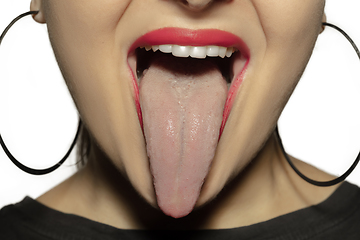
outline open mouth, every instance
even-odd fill
[[[249,52],[246,46],[238,37],[226,32],[215,30],[201,30],[197,31],[173,28],[167,28],[151,32],[138,39],[133,45],[129,53],[128,60],[129,66],[132,71],[136,105],[140,123],[143,129],[158,205],[165,214],[178,218],[185,216],[191,212],[199,196],[204,181],[208,173],[216,150],[217,144],[232,106],[237,91],[241,84],[249,59]]]
[[[187,62],[189,66],[190,64],[198,65],[202,65],[213,64],[217,66],[227,83],[229,88],[234,76],[233,68],[234,58],[236,54],[241,55],[239,51],[233,47],[207,46],[195,46],[163,45],[157,45],[155,46],[143,46],[136,49],[136,56],[137,60],[136,69],[136,76],[139,84],[144,72],[148,69],[151,62],[156,58],[161,58],[161,54],[170,54],[174,57],[181,58],[176,60],[178,61],[177,65],[182,64],[179,62]],[[174,66],[174,70],[176,70],[176,66]]]

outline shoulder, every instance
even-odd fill
[[[337,190],[330,198],[319,205],[317,210],[320,211],[327,209],[328,210],[323,219],[324,225],[324,235],[326,235],[327,239],[360,239],[360,189],[358,186],[345,182],[340,186]]]
[[[35,201],[30,198],[26,197],[24,200],[16,204],[12,204],[4,207],[0,210],[0,239],[13,240],[18,240],[22,239],[31,240],[37,240],[48,239],[40,235],[35,231],[33,227],[34,223],[32,216],[27,213],[26,210],[31,207],[31,201]]]
[[[15,219],[16,217],[16,211],[14,211],[14,205],[10,205],[6,206],[0,210],[0,239],[10,239],[10,240],[14,239],[18,239],[16,236],[16,226],[17,224]]]
[[[261,228],[267,232],[270,237],[265,239],[302,239],[315,240],[319,239],[336,240],[341,239],[352,240],[356,240],[360,239],[360,188],[357,186],[344,181],[327,199],[322,202],[311,206],[279,217],[264,223]]]

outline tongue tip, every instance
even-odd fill
[[[193,195],[186,194],[182,194],[178,195],[178,194],[171,193],[169,194],[163,194],[157,195],[157,199],[158,205],[160,209],[164,214],[174,218],[181,218],[186,216],[190,214],[193,210],[198,199],[199,195],[200,194],[191,194]],[[183,197],[186,196],[188,197]]]
[[[195,204],[191,204],[190,206],[179,206],[175,204],[159,204],[159,208],[161,209],[164,214],[177,219],[177,218],[181,218],[186,216],[191,213],[194,208]]]
[[[158,206],[164,214],[174,218],[181,218],[186,216],[190,214],[193,210],[199,198],[200,194],[200,190],[202,185],[202,181],[201,181],[194,185],[190,184],[186,186],[182,185],[175,187],[173,183],[169,185],[170,188],[162,188],[165,187],[161,184],[155,184],[155,188],[157,201]]]

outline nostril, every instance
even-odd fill
[[[206,8],[208,6],[214,1],[212,0],[181,0],[182,3],[192,10],[202,10]]]

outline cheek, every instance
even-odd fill
[[[276,106],[272,103],[281,104],[277,107],[281,110],[299,79],[311,55],[317,37],[320,32],[324,6],[324,0],[313,0],[295,1],[279,0],[259,1],[254,0],[254,5],[257,11],[266,39],[266,50],[261,65],[261,70],[258,74],[263,81],[259,83],[259,89],[264,89],[263,96],[274,100],[268,101],[264,101],[265,105],[269,105]]]
[[[89,126],[92,132],[96,135],[107,130],[105,124],[100,124],[108,110],[102,107],[106,102],[110,101],[112,97],[126,96],[129,87],[125,81],[118,80],[126,77],[126,69],[119,69],[122,53],[120,48],[115,43],[115,32],[118,20],[122,13],[121,4],[115,9],[113,5],[114,1],[104,0],[100,5],[98,1],[87,0],[87,1],[79,1],[63,0],[61,1],[49,1],[47,7],[46,18],[51,42],[62,72],[83,119]],[[118,101],[127,103],[127,98],[118,100]],[[123,0],[123,12],[126,6]]]
[[[280,102],[280,109],[285,104],[303,72],[312,52],[317,37],[320,32],[324,6],[324,0],[287,1],[271,0],[264,2],[257,1],[256,5],[260,19],[266,38],[266,53],[263,60],[262,78],[267,80],[268,84],[262,83],[269,86],[264,88],[274,100]]]
[[[65,0],[57,1],[53,0],[47,3],[45,16],[48,24],[49,35],[58,63],[83,120],[100,146],[122,173],[129,177],[134,186],[149,202],[153,202],[153,191],[150,174],[148,168],[143,136],[140,127],[133,99],[133,89],[130,72],[127,65],[127,53],[125,49],[128,44],[124,38],[120,38],[118,32],[119,21],[122,20],[122,16],[130,1],[118,0],[91,0],[81,1]]]
[[[279,50],[283,49],[286,51],[291,48],[296,51],[295,47],[300,47],[304,46],[307,47],[305,43],[309,41],[313,41],[315,35],[318,35],[320,30],[324,6],[324,0],[310,0],[298,1],[276,0],[263,1],[259,0],[260,1],[254,1],[254,5],[257,10],[262,26],[262,27],[267,39],[268,48],[276,48]]]

